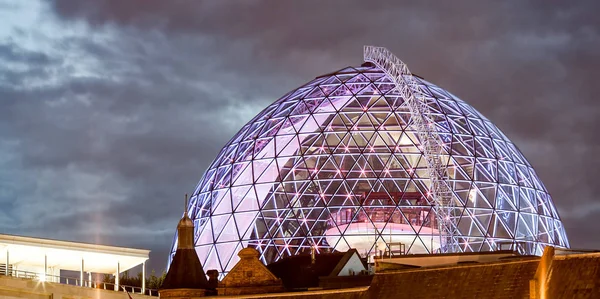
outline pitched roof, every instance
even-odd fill
[[[276,262],[267,265],[267,268],[276,276],[282,280],[285,287],[289,289],[294,289],[316,287],[319,285],[319,276],[329,276],[340,261],[347,254],[342,252],[335,252],[333,253],[322,253],[315,256],[316,259],[314,264],[312,264],[310,255],[304,254],[286,257]]]
[[[195,249],[177,249],[167,274],[161,287],[161,289],[176,289],[181,288],[202,289],[206,289],[208,285],[207,283],[207,279],[197,255]]]
[[[556,256],[552,264],[548,284],[548,298],[598,298],[600,295],[600,253],[593,253],[591,254],[584,254],[573,256]]]
[[[337,276],[344,267],[353,256],[356,255],[360,260],[360,255],[359,255],[357,250],[355,249],[349,249],[339,261],[335,267],[328,275],[329,276]],[[366,267],[363,263],[364,268],[366,269]]]
[[[529,298],[529,281],[536,271],[539,261],[535,260],[508,261],[490,263],[462,265],[438,268],[425,268],[414,270],[408,270],[392,273],[376,274],[368,291],[369,298],[396,298],[400,297],[413,299],[426,298]]]
[[[237,255],[241,258],[220,283],[220,287],[248,287],[253,286],[276,285],[281,286],[281,280],[276,277],[258,258],[259,256],[259,252],[253,248],[243,248]],[[252,276],[247,276],[248,272],[250,272]]]

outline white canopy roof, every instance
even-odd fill
[[[88,272],[110,274],[115,274],[118,266],[120,273],[143,263],[148,259],[150,250],[139,249],[84,243],[46,239],[0,234],[0,258],[0,263],[12,265],[32,267],[40,267],[43,269],[47,260],[47,267],[53,267],[56,269],[76,271],[81,271],[83,259],[84,272]]]

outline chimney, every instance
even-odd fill
[[[551,246],[545,246],[543,254],[540,259],[538,267],[533,279],[530,282],[530,299],[547,299],[547,291],[548,275],[551,269],[555,253],[555,248]]]

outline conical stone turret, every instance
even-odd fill
[[[205,290],[208,285],[207,279],[205,273],[196,253],[194,246],[194,222],[189,218],[187,208],[187,193],[186,195],[186,209],[184,214],[177,227],[178,233],[178,246],[160,291],[160,296],[167,298],[184,298],[204,296]]]

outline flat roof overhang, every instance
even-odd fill
[[[88,272],[108,274],[115,274],[118,267],[120,273],[143,263],[149,259],[150,250],[120,247],[86,243],[55,240],[12,235],[0,234],[0,258],[0,263],[19,266],[42,267],[53,267],[57,269],[75,271],[81,271],[83,261],[83,271]]]
[[[376,257],[375,259],[376,263],[383,264],[394,264],[412,267],[436,267],[454,265],[467,262],[474,262],[481,263],[492,262],[512,257],[515,258],[540,258],[536,256],[527,256],[521,255],[517,252],[509,250],[498,250],[500,251],[455,253],[427,254],[404,255],[389,257]]]

